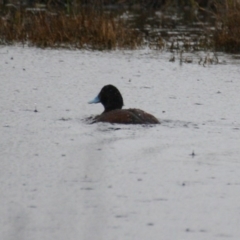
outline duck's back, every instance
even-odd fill
[[[143,111],[139,109],[118,109],[114,110],[102,113],[102,114],[95,117],[94,122],[105,122],[123,124],[158,124],[160,123],[159,120],[152,115]]]

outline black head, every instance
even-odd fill
[[[88,103],[96,103],[101,102],[103,105],[105,110],[103,111],[106,112],[117,109],[121,109],[123,106],[123,99],[121,94],[117,88],[115,86],[111,85],[107,85],[103,87],[97,97],[93,100]]]

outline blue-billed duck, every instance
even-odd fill
[[[93,118],[93,123],[96,122],[105,122],[123,124],[158,124],[160,123],[158,119],[152,115],[143,111],[139,109],[122,109],[123,105],[123,99],[121,94],[117,88],[115,86],[111,85],[105,85],[101,90],[99,94],[93,100],[88,102],[89,104],[96,103],[101,103],[104,107],[104,111],[101,115],[97,115],[97,116]]]

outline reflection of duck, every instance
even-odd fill
[[[93,99],[93,100],[89,102],[90,104],[95,103],[102,103],[104,107],[104,112],[100,115],[96,116],[93,120],[93,122],[104,122],[124,124],[158,124],[160,123],[157,118],[154,117],[154,116],[139,109],[122,109],[123,105],[123,99],[121,94],[117,88],[115,86],[111,85],[105,85],[101,90],[97,97]]]

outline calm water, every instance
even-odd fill
[[[192,59],[192,63],[180,63],[179,55],[175,54],[175,62],[168,62],[173,54],[150,50],[103,52],[56,50],[45,50],[13,46],[0,48],[0,112],[1,116],[0,133],[0,216],[0,239],[49,240],[101,239],[105,240],[116,239],[161,239],[239,239],[240,179],[239,145],[240,141],[240,104],[239,57],[218,53],[219,64],[198,64],[200,57],[205,58],[208,53],[202,52],[189,55],[183,53],[183,58],[188,57]],[[122,93],[124,98],[125,108],[136,107],[147,111],[159,118],[162,124],[154,127],[101,124],[90,125],[84,120],[89,116],[100,113],[103,109],[101,105],[88,105],[87,102],[97,95],[102,86],[110,83],[116,85]]]

